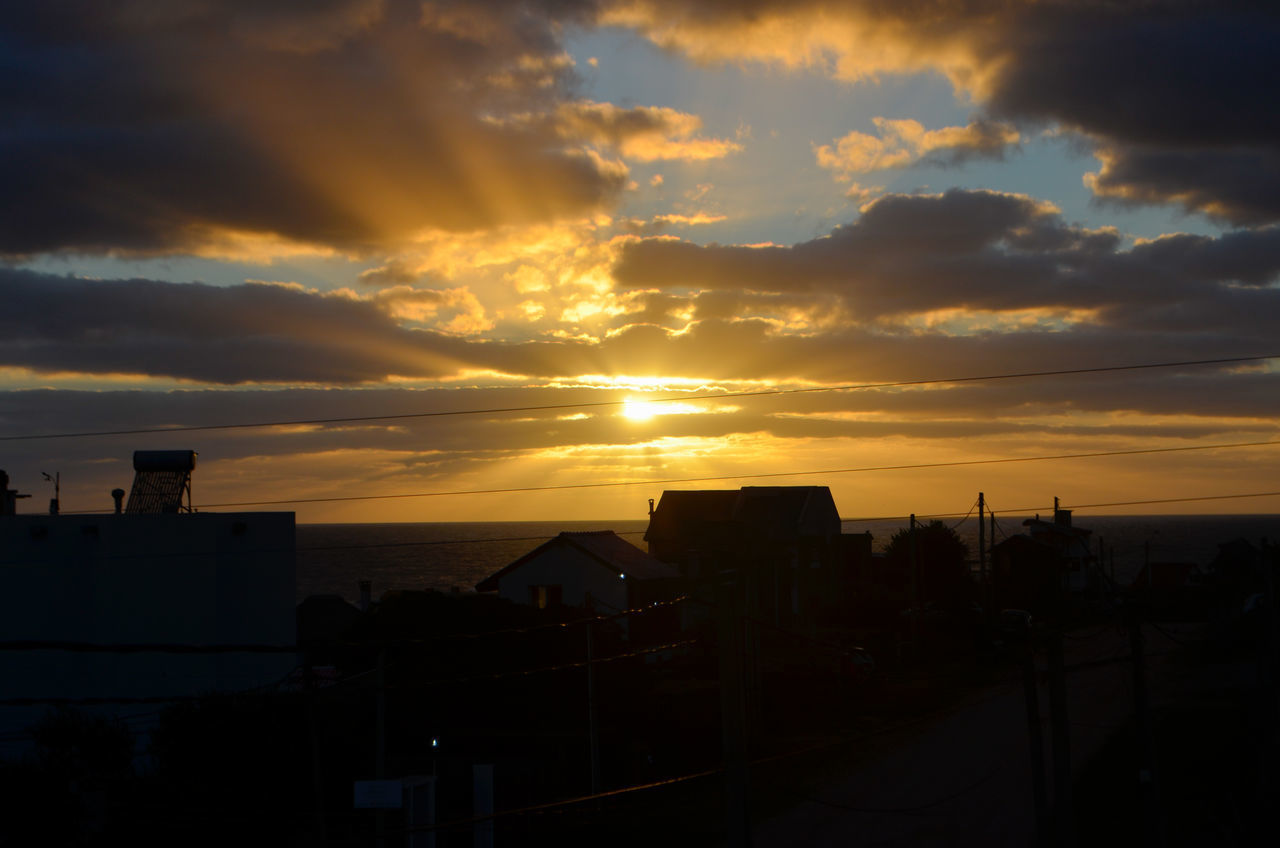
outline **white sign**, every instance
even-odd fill
[[[365,780],[354,782],[354,807],[358,809],[401,809],[403,805],[402,784],[400,780]]]

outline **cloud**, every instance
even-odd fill
[[[850,181],[852,175],[908,166],[924,159],[952,163],[975,157],[1002,157],[1008,146],[1017,144],[1020,139],[1018,131],[1008,124],[976,120],[963,127],[955,126],[928,131],[916,120],[877,117],[872,119],[880,135],[875,136],[854,131],[837,140],[835,146],[825,145],[815,147],[815,156],[820,166],[837,172],[839,180]]]
[[[725,2],[685,3],[672,0],[628,0],[605,5],[601,20],[635,28],[656,43],[702,62],[757,62],[817,70],[847,82],[872,81],[889,74],[942,73],[959,93],[979,104],[990,122],[1045,123],[1089,138],[1103,156],[1104,167],[1090,183],[1102,197],[1137,203],[1171,204],[1236,223],[1251,224],[1280,221],[1280,116],[1268,105],[1280,66],[1280,55],[1271,47],[1280,35],[1280,12],[1254,2],[1203,3],[1162,0],[1141,3],[1077,2],[881,2],[865,0],[836,4],[819,0],[764,0],[746,5]],[[843,157],[837,141],[831,160],[861,167],[898,165],[912,150],[885,136],[849,137]]]
[[[625,158],[642,162],[669,160],[696,161],[721,158],[744,149],[737,142],[724,139],[695,137],[702,124],[698,116],[665,107],[642,106],[626,108],[603,102],[579,101],[560,104],[552,120],[557,133],[566,140],[581,139],[596,145],[615,149]]]
[[[1172,204],[1236,225],[1263,225],[1280,220],[1280,150],[1267,150],[1259,147],[1213,151],[1106,145],[1095,152],[1102,164],[1100,170],[1085,175],[1084,182],[1100,199],[1126,205],[1153,205]]]
[[[404,285],[382,289],[369,300],[397,321],[435,326],[444,331],[461,335],[477,334],[493,329],[494,323],[486,317],[485,309],[474,295],[465,287],[449,289],[421,289]],[[452,316],[447,321],[443,320],[444,313]]]
[[[1046,309],[1048,318],[1082,310],[1095,321],[1116,326],[1165,327],[1180,310],[1188,317],[1199,314],[1206,329],[1240,328],[1241,333],[1262,336],[1277,325],[1265,313],[1279,303],[1280,290],[1271,286],[1280,275],[1280,227],[1232,233],[1219,237],[1172,235],[1123,249],[1117,232],[1067,225],[1053,206],[1026,196],[995,192],[954,190],[938,195],[888,195],[868,205],[859,219],[821,238],[788,247],[702,246],[671,238],[640,239],[622,245],[614,275],[623,287],[672,291],[787,293],[817,297],[837,296],[853,321],[872,326],[940,310],[1003,312]]]
[[[442,377],[455,373],[460,364],[447,352],[447,336],[404,328],[378,303],[356,299],[344,293],[323,295],[294,287],[254,284],[225,287],[140,280],[94,281],[14,270],[0,270],[0,286],[7,306],[0,318],[0,362],[41,372],[151,375],[220,384],[253,382],[346,383],[383,380],[394,374]]]
[[[697,212],[692,214],[672,213],[660,213],[647,220],[635,219],[621,219],[613,223],[620,232],[638,235],[654,235],[674,228],[699,226],[717,223],[727,220],[727,216],[720,214],[713,214],[705,212]]]
[[[361,285],[372,286],[391,286],[413,284],[424,274],[421,270],[414,267],[407,261],[398,258],[390,260],[386,264],[365,270],[358,275],[358,281]]]
[[[625,168],[579,151],[549,130],[485,120],[517,110],[554,109],[565,96],[573,70],[563,62],[558,28],[579,13],[566,4],[555,17],[532,13],[519,4],[432,4],[433,14],[406,0],[297,3],[276,2],[211,4],[182,0],[140,0],[125,5],[38,4],[0,21],[8,78],[23,81],[0,92],[9,129],[0,140],[0,180],[7,188],[0,220],[0,254],[24,255],[57,250],[146,254],[217,250],[239,233],[275,243],[366,251],[402,244],[427,229],[463,231],[581,216],[609,207],[627,182]]]
[[[1104,364],[1270,352],[1280,331],[1280,227],[1243,230],[1216,237],[1175,234],[1126,246],[1115,231],[1067,224],[1053,206],[1024,195],[955,190],[937,195],[889,195],[869,204],[859,219],[817,239],[788,246],[699,245],[669,237],[620,237],[603,245],[581,278],[551,278],[543,267],[518,260],[495,271],[509,305],[497,310],[469,284],[426,288],[402,283],[363,294],[350,289],[326,294],[291,285],[212,286],[139,280],[92,281],[9,269],[0,272],[0,365],[39,373],[126,374],[214,383],[375,383],[398,379],[456,381],[478,373],[528,380],[576,379],[582,375],[665,375],[696,380],[835,382],[936,372],[939,362],[960,373],[1060,367],[1063,362]]]

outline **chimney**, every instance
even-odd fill
[[[648,501],[648,512],[650,519],[653,516],[655,503],[654,499],[650,498]]]
[[[111,495],[114,501],[114,510],[117,515],[122,514],[123,510],[123,500],[126,493],[122,488],[116,488],[111,491]]]
[[[1053,520],[1055,525],[1065,527],[1072,527],[1072,515],[1071,510],[1060,509],[1060,504],[1059,497],[1054,496],[1054,509]]]
[[[371,605],[371,580],[361,580],[358,582],[360,595],[359,607],[362,612],[367,612]]]

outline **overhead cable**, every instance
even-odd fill
[[[639,486],[659,486],[685,483],[777,478],[960,467],[1072,459],[1141,455],[1280,445],[1280,440],[1188,446],[1016,457],[832,469],[705,476],[648,480],[634,480],[483,489],[368,495],[354,495],[263,500],[200,504],[197,509],[209,509],[233,507],[401,499],[469,495],[516,493]]]
[[[644,399],[647,404],[775,396],[979,382],[1169,368],[1247,363],[1280,358],[1280,354],[1263,355],[1122,365],[921,379],[786,389],[766,389],[736,392],[710,393]],[[0,436],[0,441],[20,441],[44,439],[63,439],[112,436],[286,427],[405,420],[468,415],[499,414],[594,408],[621,407],[629,404],[628,399],[571,403],[431,411],[380,415],[229,423],[36,434],[20,434]]]

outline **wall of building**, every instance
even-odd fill
[[[588,555],[568,545],[559,545],[551,548],[499,579],[499,596],[523,605],[530,602],[529,586],[538,585],[562,585],[562,603],[571,606],[584,606],[587,594],[616,609],[624,609],[628,606],[626,581]]]
[[[18,515],[0,519],[0,640],[51,640],[101,643],[260,644],[291,645],[295,642],[294,513],[199,513],[85,516]],[[42,650],[0,652],[0,698],[105,698],[179,696],[254,688],[280,679],[296,665],[296,655],[233,653],[201,655],[158,653],[115,654]]]

